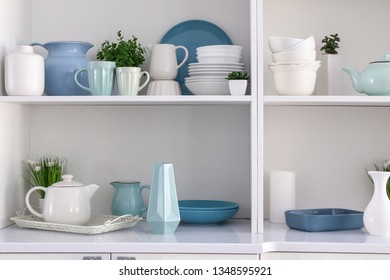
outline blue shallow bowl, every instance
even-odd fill
[[[234,202],[225,201],[219,200],[181,200],[177,203],[179,203],[179,209],[188,210],[206,211],[213,210],[226,210],[235,209],[239,207],[239,204]]]
[[[201,210],[187,210],[179,208],[180,214],[180,218],[182,223],[203,225],[223,223],[231,218],[238,212],[239,208],[222,210],[211,210],[207,211]]]
[[[291,210],[285,211],[285,215],[286,223],[290,228],[305,231],[311,232],[330,231],[345,230],[360,229],[364,226],[363,221],[363,212],[353,210],[336,208],[323,208],[321,209],[313,209]]]

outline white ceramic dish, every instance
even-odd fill
[[[228,83],[227,81],[225,82],[185,82],[186,85],[191,92],[195,95],[229,95],[229,90]]]
[[[197,56],[197,60],[202,63],[239,63],[241,60],[241,56],[229,55],[207,55],[203,55],[201,56]]]
[[[178,82],[173,80],[158,80],[156,81],[152,81],[149,85],[147,95],[167,95],[174,96],[181,95],[181,91],[180,86]]]
[[[311,50],[315,50],[315,40],[313,36],[311,36],[306,39],[285,49],[283,50],[286,51],[294,51]]]
[[[228,51],[241,52],[243,48],[241,47],[243,46],[233,45],[206,45],[208,46],[203,46],[196,48],[196,51],[201,51],[199,52],[206,51]]]
[[[274,85],[276,92],[280,95],[311,95],[315,88],[317,74],[313,71],[290,71],[288,72],[279,72],[273,73],[273,79]]]
[[[268,38],[268,42],[270,50],[274,53],[280,52],[294,45],[303,41],[305,39],[288,37],[278,36],[271,36]]]
[[[228,75],[231,71],[212,71],[208,72],[192,72],[188,74],[192,77],[206,76],[222,76],[224,77]]]
[[[308,63],[292,64],[279,63],[273,64],[271,63],[269,67],[273,73],[280,72],[293,72],[300,71],[317,72],[321,65],[320,62],[316,62],[312,63]]]
[[[189,63],[189,68],[194,67],[192,68],[204,66],[208,67],[213,66],[226,66],[224,67],[230,66],[243,67],[245,66],[244,63],[206,63],[197,62],[193,63]]]
[[[314,62],[316,58],[316,51],[314,50],[305,50],[301,51],[282,51],[277,53],[273,53],[272,56],[274,63],[283,62],[301,61],[306,62]]]

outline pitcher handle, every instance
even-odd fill
[[[33,42],[29,45],[32,46],[38,46],[42,47],[46,49],[46,46],[45,48],[44,44],[37,42]]]
[[[176,45],[175,50],[179,49],[183,49],[185,53],[185,55],[182,61],[178,66],[177,64],[177,69],[184,65],[184,64],[187,60],[189,55],[187,48],[186,48],[183,46],[177,46]]]
[[[37,190],[41,190],[45,192],[46,194],[47,188],[40,186],[36,186],[38,187],[31,188],[27,193],[25,198],[25,202],[28,209],[32,214],[38,217],[43,218],[43,214],[38,212],[32,208],[32,207],[29,200],[31,193]]]
[[[86,71],[87,73],[87,69],[86,68],[82,68],[78,70],[77,70],[74,76],[74,80],[78,86],[79,86],[84,89],[88,91],[91,91],[91,89],[82,85],[82,83],[81,85],[77,79],[78,75],[78,74],[82,72],[82,71]]]
[[[151,186],[149,185],[140,185],[139,192],[141,193],[143,189],[149,189],[149,191],[151,190]],[[149,208],[146,206],[142,208],[142,210],[141,214],[142,214]]]
[[[147,71],[143,71],[141,72],[140,73],[140,77],[144,76],[145,74],[146,78],[146,79],[144,83],[140,86],[139,85],[138,92],[143,88],[146,86],[150,79],[150,75]]]

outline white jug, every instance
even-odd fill
[[[151,50],[150,71],[150,75],[152,79],[159,80],[172,80],[176,78],[178,73],[178,69],[187,61],[188,57],[188,50],[183,46],[177,46],[170,44],[157,44],[153,45],[147,45],[150,52]],[[178,63],[177,58],[176,51],[180,49],[184,50],[184,57],[180,63]]]
[[[78,182],[72,181],[73,175],[63,175],[62,177],[63,181],[56,183],[49,187],[38,186],[30,189],[27,193],[25,199],[28,210],[33,214],[41,218],[46,222],[75,225],[83,225],[87,223],[91,216],[91,208],[90,199],[100,186],[93,184],[85,186]],[[32,192],[37,190],[41,190],[46,193],[41,214],[32,208],[29,199]]]

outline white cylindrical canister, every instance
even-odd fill
[[[270,198],[269,202],[270,208],[270,222],[275,223],[285,223],[285,211],[295,209],[295,173],[288,171],[277,171],[275,170],[270,172],[270,192],[269,190]]]
[[[8,54],[5,58],[5,90],[8,95],[17,96],[23,96],[42,95],[44,91],[44,58],[40,55],[33,53],[33,46],[23,45],[18,45],[13,53]]]

